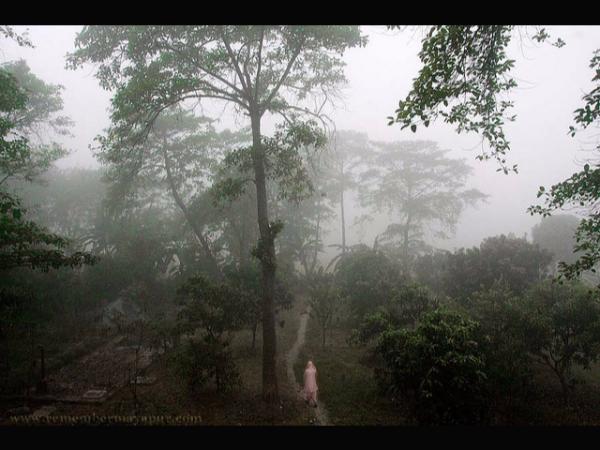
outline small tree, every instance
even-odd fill
[[[261,320],[261,298],[260,271],[259,267],[255,264],[250,263],[243,267],[226,269],[225,274],[229,285],[237,290],[237,294],[245,306],[245,312],[247,320],[247,325],[252,329],[252,340],[251,349],[255,350],[257,328]]]
[[[496,281],[488,288],[474,293],[466,304],[462,303],[466,308],[466,313],[480,324],[478,340],[486,356],[486,373],[488,377],[490,390],[494,401],[505,402],[511,412],[517,401],[525,401],[531,392],[532,369],[528,352],[527,341],[524,337],[523,321],[521,319],[521,312],[524,299],[513,292],[505,281]]]
[[[420,283],[428,287],[437,294],[446,295],[447,280],[448,276],[447,272],[448,268],[448,263],[451,256],[451,252],[446,250],[438,250],[417,256],[413,267],[415,280]]]
[[[562,284],[546,282],[535,286],[529,291],[521,315],[523,339],[528,343],[529,350],[536,360],[551,369],[560,383],[564,400],[568,401],[573,365],[578,364],[588,370],[591,363],[597,360],[600,355],[600,306],[596,293],[578,283]]]
[[[187,353],[194,365],[199,364],[208,375],[200,380],[192,381],[192,385],[197,381],[202,385],[208,378],[214,378],[218,391],[229,390],[231,380],[237,378],[231,374],[236,371],[228,349],[232,339],[232,332],[241,329],[247,320],[247,311],[236,290],[225,283],[216,284],[201,276],[192,278],[178,291],[183,304],[183,309],[180,313],[180,319],[183,325],[182,329],[189,333],[199,328],[203,331],[201,342],[194,348],[196,344],[192,343]],[[193,377],[198,376],[193,369],[189,374]]]
[[[236,295],[243,306],[246,323],[243,326],[249,326],[252,331],[252,340],[251,349],[255,351],[257,329],[262,317],[261,302],[260,268],[254,261],[250,261],[244,266],[238,268],[232,267],[226,268],[224,272],[227,284],[236,291]],[[292,307],[293,297],[285,285],[278,280],[275,287],[275,314]]]
[[[367,247],[358,247],[347,252],[340,258],[335,268],[335,275],[343,296],[347,299],[348,308],[354,322],[359,323],[368,314],[387,302],[392,293],[393,288],[404,281],[398,266],[380,251],[374,250]]]
[[[188,388],[191,393],[195,395],[199,394],[202,388],[211,380],[215,380],[217,387],[217,391],[221,393],[229,393],[239,385],[241,381],[239,374],[229,350],[225,349],[217,343],[200,342],[190,343],[185,344],[181,350],[173,354],[170,359],[178,376],[185,380]]]
[[[334,282],[334,276],[325,272],[322,267],[309,279],[309,298],[308,302],[311,309],[310,316],[316,318],[320,326],[322,333],[322,347],[325,348],[326,338],[326,332],[332,327],[335,318],[341,307],[343,302],[343,298],[339,289]]]

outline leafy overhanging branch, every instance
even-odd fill
[[[559,262],[560,278],[574,279],[587,270],[595,272],[595,267],[600,260],[600,207],[600,164],[585,164],[582,171],[577,172],[565,180],[552,186],[548,191],[543,185],[538,189],[537,198],[543,197],[544,204],[530,206],[527,211],[532,215],[539,214],[544,217],[549,216],[552,212],[567,206],[575,206],[587,210],[588,214],[586,218],[582,219],[575,232],[576,244],[573,252],[582,252],[581,256],[573,263]],[[574,122],[582,129],[587,129],[590,125],[599,123],[600,119],[600,48],[594,52],[589,66],[594,70],[594,76],[592,80],[597,85],[583,97],[584,106],[575,110]],[[575,136],[578,130],[575,126],[569,126],[569,135]],[[600,144],[595,148],[600,151]]]
[[[508,57],[507,50],[515,27],[499,25],[439,25],[431,27],[423,41],[419,57],[422,63],[422,67],[405,99],[400,101],[394,116],[389,117],[389,125],[400,123],[403,129],[409,127],[414,133],[421,124],[427,127],[438,118],[455,127],[457,132],[472,132],[482,135],[482,150],[476,159],[483,160],[495,159],[504,173],[517,172],[517,165],[509,166],[506,157],[510,144],[504,132],[504,125],[515,120],[517,116],[508,114],[514,103],[506,98],[518,84],[511,75],[515,61]],[[543,27],[531,38],[539,42],[546,41],[550,36]],[[559,38],[553,45],[559,48],[566,44]],[[490,149],[483,148],[486,142]]]
[[[26,267],[47,271],[51,268],[57,269],[64,266],[75,267],[85,264],[94,264],[98,258],[86,252],[76,252],[70,255],[64,253],[70,241],[62,237],[52,233],[35,223],[24,218],[26,212],[18,199],[0,190],[0,270],[6,270],[18,267]]]

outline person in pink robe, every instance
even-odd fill
[[[317,396],[318,388],[316,380],[317,376],[317,370],[315,366],[312,361],[308,361],[306,368],[304,372],[304,398],[307,403],[317,407]]]

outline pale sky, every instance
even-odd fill
[[[593,72],[588,66],[593,51],[600,46],[600,26],[582,26],[546,27],[553,37],[560,36],[566,43],[565,47],[558,49],[548,44],[535,44],[514,39],[508,54],[516,60],[514,73],[519,84],[513,96],[517,121],[506,126],[506,134],[512,145],[508,160],[519,165],[519,174],[505,175],[496,171],[497,163],[475,161],[479,137],[471,135],[457,135],[450,127],[438,122],[416,133],[387,125],[387,117],[392,115],[400,99],[405,97],[419,68],[418,54],[421,37],[420,31],[389,32],[384,27],[364,27],[370,41],[365,48],[352,49],[346,53],[348,85],[344,89],[345,104],[335,111],[334,118],[337,129],[352,129],[367,133],[371,139],[384,141],[424,139],[437,141],[441,147],[453,150],[452,155],[467,158],[474,169],[469,185],[479,189],[490,196],[486,204],[466,211],[461,218],[454,238],[438,245],[450,249],[478,244],[487,236],[512,232],[520,236],[531,231],[531,227],[541,219],[529,216],[525,211],[535,201],[539,185],[549,186],[568,177],[580,167],[577,162],[586,156],[580,150],[586,143],[584,134],[573,139],[567,135],[568,126],[572,124],[573,111],[582,105],[581,96],[591,88]],[[75,121],[74,137],[64,141],[73,153],[58,163],[59,167],[98,167],[88,147],[96,136],[109,125],[108,112],[111,94],[100,89],[92,67],[73,71],[65,69],[65,55],[74,49],[74,38],[81,26],[19,26],[14,29],[20,33],[28,28],[30,37],[36,47],[32,49],[21,48],[6,40],[1,41],[0,58],[2,62],[22,58],[26,60],[34,73],[45,81],[64,85],[65,113]],[[372,237],[385,229],[385,221],[377,221],[365,235],[365,242],[372,244]],[[350,244],[357,242],[361,234],[351,226],[348,230]],[[332,231],[329,240],[338,240]]]

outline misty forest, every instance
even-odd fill
[[[177,420],[196,425],[600,425],[600,216],[600,27],[467,25],[403,26],[4,26],[0,26],[0,424],[58,424],[92,416],[121,423]]]

